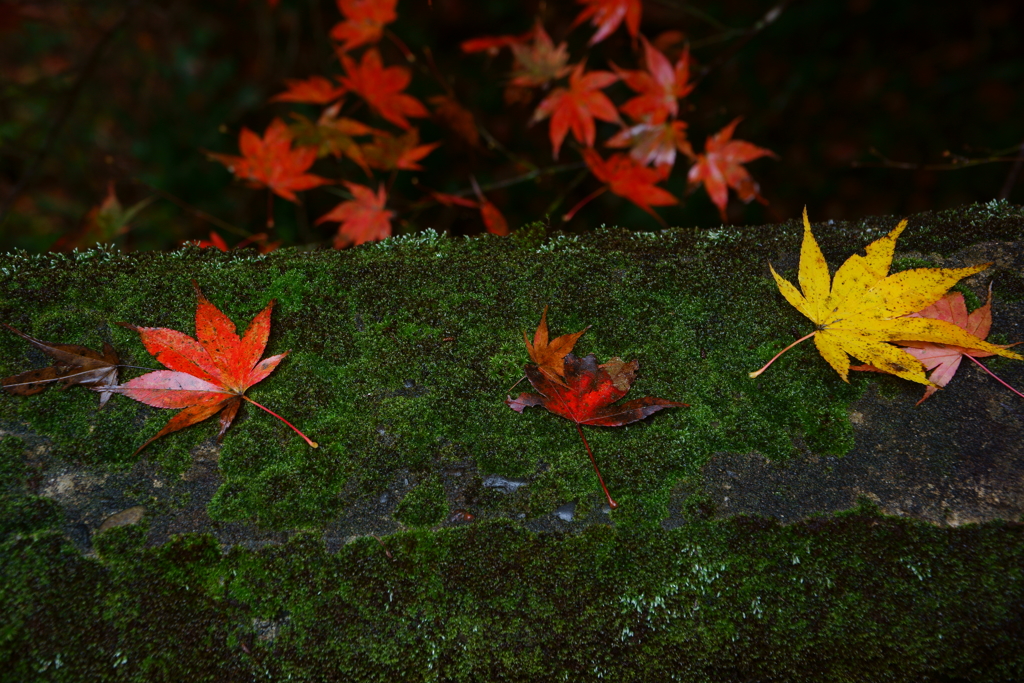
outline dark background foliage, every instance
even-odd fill
[[[137,2],[126,0],[24,0],[0,2],[0,200],[8,211],[0,230],[0,249],[46,250],[101,201],[111,180],[126,206],[161,190],[177,200],[159,199],[140,214],[119,244],[130,249],[167,248],[217,229],[233,244],[244,234],[265,230],[266,193],[241,186],[202,150],[236,153],[238,130],[244,125],[261,132],[271,118],[304,108],[266,102],[289,79],[339,71],[327,33],[340,16],[333,0],[283,0],[272,10],[264,0]],[[737,223],[768,223],[793,218],[806,203],[814,220],[938,209],[1001,197],[1024,203],[1024,181],[1015,182],[1012,162],[991,163],[953,171],[854,166],[879,160],[870,151],[910,164],[947,164],[946,151],[967,157],[1012,156],[1024,138],[1024,6],[1013,0],[978,2],[725,0],[717,2],[645,1],[641,32],[651,38],[668,29],[685,33],[697,62],[713,69],[682,105],[694,148],[736,116],[744,117],[736,136],[775,151],[781,159],[756,161],[749,166],[770,206],[729,201],[730,221]],[[444,92],[423,59],[426,46],[460,99],[501,143],[526,152],[540,166],[552,165],[546,123],[523,127],[537,102],[513,108],[501,100],[510,57],[464,56],[457,44],[474,36],[526,31],[539,14],[555,41],[568,39],[573,62],[585,55],[590,26],[568,29],[580,6],[570,2],[439,0],[400,0],[393,30],[418,56],[410,92],[421,99]],[[445,143],[425,160],[425,171],[400,173],[389,206],[399,211],[396,233],[430,227],[463,235],[481,231],[478,213],[467,209],[411,206],[421,193],[413,184],[450,192],[465,188],[472,173],[486,186],[523,174],[499,153],[468,148],[431,121],[423,121],[421,138]],[[600,185],[590,176],[573,186],[574,170],[488,192],[514,229],[550,214],[550,227],[580,232],[604,223],[651,230],[659,224],[625,200],[607,193],[565,224],[559,216]],[[334,226],[314,226],[312,221],[340,200],[329,189],[307,192],[301,208],[277,200],[275,238],[287,244],[328,244]],[[685,164],[680,160],[667,188],[684,201],[659,212],[670,225],[716,226],[721,220],[703,189],[685,196]],[[588,54],[588,68],[637,65],[629,36],[621,28]],[[368,181],[355,166],[332,167],[330,159],[313,170],[363,183]],[[406,63],[387,38],[380,44],[386,64]],[[202,211],[239,228],[235,236],[208,222]],[[758,32],[758,21],[775,6],[782,10],[777,20]],[[566,148],[560,161],[578,161],[577,151]],[[601,123],[598,139],[608,138],[614,127]],[[620,101],[628,92],[619,84],[609,91]]]

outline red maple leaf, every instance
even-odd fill
[[[586,448],[611,508],[618,507],[607,490],[580,425],[615,427],[626,425],[643,419],[656,412],[669,407],[684,407],[688,404],[648,396],[617,405],[611,405],[626,395],[635,379],[639,363],[635,360],[627,363],[618,358],[612,358],[607,363],[598,365],[595,355],[591,354],[582,359],[569,352],[564,358],[563,369],[564,384],[551,377],[534,364],[527,364],[525,368],[526,376],[538,394],[522,393],[517,399],[507,398],[506,405],[520,413],[527,407],[542,406],[550,412],[574,422]]]
[[[637,122],[660,123],[670,117],[675,118],[678,113],[678,100],[689,94],[695,86],[688,83],[690,66],[689,53],[688,49],[684,51],[674,68],[665,55],[652,46],[646,39],[642,38],[645,54],[646,70],[616,70],[626,85],[639,94],[622,105],[619,110]]]
[[[430,194],[434,199],[443,205],[448,207],[455,206],[460,206],[474,209],[479,208],[479,202],[457,195],[431,191]]]
[[[941,388],[945,387],[955,374],[963,357],[969,358],[1011,391],[1024,398],[1024,394],[1011,387],[975,359],[993,356],[991,352],[951,345],[914,341],[898,341],[905,351],[922,362],[926,370],[933,370],[928,379],[938,386],[927,386],[923,396],[915,405],[919,405]],[[990,332],[992,322],[991,313],[992,294],[990,285],[988,299],[983,306],[968,314],[963,295],[959,292],[951,292],[924,309],[907,317],[931,318],[953,323],[979,339],[985,340]],[[884,372],[872,365],[851,366],[850,370]],[[1016,346],[1012,344],[1003,347]]]
[[[346,20],[337,24],[331,29],[330,38],[343,44],[338,48],[345,52],[359,46],[379,42],[385,25],[398,19],[395,7],[397,0],[337,0],[337,6]]]
[[[656,183],[664,179],[663,174],[657,170],[642,165],[628,155],[617,153],[605,160],[596,152],[588,149],[583,151],[584,160],[594,175],[605,184],[612,192],[629,200],[659,220],[663,220],[654,211],[652,206],[665,206],[677,204],[679,200],[663,188],[657,187]],[[579,205],[569,213],[569,218],[579,209]]]
[[[475,178],[471,177],[472,185],[479,202],[479,208],[486,230],[491,233],[500,236],[507,236],[509,232],[507,221],[498,208],[485,197]]]
[[[655,124],[647,123],[640,123],[624,129],[605,142],[605,146],[613,148],[631,147],[630,156],[643,165],[653,165],[658,167],[660,175],[667,176],[675,161],[677,149],[689,157],[693,157],[693,150],[686,136],[687,125],[684,121],[674,120]]]
[[[642,9],[641,0],[577,0],[578,4],[586,5],[570,26],[574,27],[589,19],[592,25],[598,29],[588,44],[593,45],[601,41],[609,35],[625,20],[628,32],[632,38],[636,39],[638,35]]]
[[[263,139],[247,128],[243,128],[240,134],[240,149],[243,156],[208,153],[210,157],[224,164],[237,178],[257,187],[265,187],[282,198],[297,203],[296,191],[307,190],[333,182],[317,175],[305,173],[317,159],[317,150],[308,147],[292,148],[292,136],[287,126],[278,117],[267,127]]]
[[[506,236],[510,233],[507,221],[498,208],[483,195],[474,178],[473,187],[478,197],[477,201],[460,196],[433,191],[429,193],[433,198],[444,206],[458,206],[480,210],[482,220],[487,231],[498,236]]]
[[[532,38],[536,29],[536,27],[523,34],[517,35],[483,36],[463,41],[460,45],[461,50],[468,54],[485,51],[492,56],[497,55],[500,49],[518,44],[524,44]]]
[[[210,231],[210,240],[199,240],[194,243],[197,248],[215,248],[223,252],[228,252],[230,249],[225,240],[215,231]]]
[[[117,387],[102,389],[120,393],[151,406],[162,408],[182,408],[158,433],[137,449],[136,454],[158,438],[207,419],[220,412],[219,443],[234,419],[243,401],[248,401],[285,422],[315,449],[316,444],[283,418],[244,395],[247,389],[266,378],[289,352],[260,360],[269,338],[272,301],[255,317],[242,337],[238,335],[232,321],[204,297],[198,286],[194,284],[198,298],[195,339],[172,329],[121,324],[138,332],[147,350],[168,369],[150,372]]]
[[[354,199],[340,203],[336,207],[316,221],[317,225],[328,221],[340,223],[334,243],[335,248],[358,245],[370,241],[381,240],[391,235],[390,219],[395,215],[393,211],[384,209],[387,198],[384,186],[380,185],[376,194],[369,187],[345,181],[344,184],[353,195]]]
[[[539,104],[534,114],[532,123],[551,117],[549,136],[553,146],[553,155],[556,160],[567,132],[571,129],[576,140],[588,147],[593,147],[596,134],[594,118],[610,122],[620,122],[615,106],[600,89],[608,86],[618,80],[618,76],[608,71],[592,71],[584,74],[584,64],[580,63],[570,75],[569,88],[556,88]]]
[[[315,75],[305,79],[286,79],[287,90],[273,97],[268,101],[275,102],[292,102],[327,105],[335,102],[345,94],[346,90],[343,86],[336,85],[329,79],[322,76]]]
[[[404,129],[412,128],[406,117],[427,117],[430,113],[419,100],[402,92],[408,85],[411,79],[409,70],[400,66],[383,67],[380,54],[375,47],[365,51],[359,65],[346,54],[341,52],[340,57],[347,76],[342,78],[343,85],[360,96],[385,119]]]
[[[481,213],[481,217],[488,232],[500,236],[506,236],[510,233],[507,221],[501,212],[495,205],[485,198],[481,198],[479,208]]]
[[[538,21],[533,32],[533,42],[529,44],[517,41],[509,45],[515,58],[510,85],[528,87],[546,86],[550,81],[566,75],[572,68],[566,65],[569,57],[566,41],[555,47],[550,37]]]
[[[755,199],[764,204],[768,203],[758,194],[758,186],[749,173],[741,164],[766,156],[777,157],[774,152],[744,141],[731,139],[736,126],[741,119],[737,118],[718,132],[707,139],[704,154],[698,155],[688,174],[689,183],[696,185],[702,181],[714,204],[718,207],[723,221],[728,221],[725,210],[728,199],[728,188],[732,187],[746,204]]]
[[[419,129],[413,128],[402,136],[396,137],[383,133],[375,136],[373,142],[362,147],[362,153],[366,162],[370,167],[381,170],[422,170],[422,166],[417,163],[441,144],[439,143],[419,144]]]

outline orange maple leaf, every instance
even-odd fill
[[[373,142],[362,147],[362,153],[366,162],[370,167],[381,170],[422,170],[422,166],[418,162],[441,144],[439,143],[419,144],[419,136],[418,129],[412,128],[402,136],[396,137],[382,133],[375,136]]]
[[[409,70],[400,66],[383,67],[379,51],[375,47],[364,52],[360,65],[343,52],[339,55],[347,74],[342,79],[343,85],[360,96],[385,119],[406,130],[412,127],[406,117],[428,117],[429,112],[419,100],[402,92],[408,85],[411,79]]]
[[[243,157],[208,152],[209,157],[222,163],[239,179],[257,187],[265,187],[282,198],[298,203],[296,192],[332,183],[332,181],[313,174],[305,173],[317,159],[316,149],[306,147],[292,148],[292,135],[287,126],[279,118],[275,118],[267,128],[262,138],[247,128],[242,128],[239,144]]]
[[[601,90],[618,80],[618,76],[608,71],[592,71],[584,74],[582,61],[570,75],[569,88],[556,88],[537,107],[531,122],[536,122],[551,117],[549,134],[553,147],[553,157],[557,159],[560,148],[570,128],[576,140],[592,148],[596,135],[594,119],[612,122],[621,122],[613,104]]]
[[[545,86],[552,80],[566,75],[572,68],[566,65],[569,57],[566,41],[556,47],[550,37],[538,21],[533,32],[533,42],[529,44],[520,41],[512,42],[509,46],[515,58],[510,84],[514,86],[528,87]]]
[[[576,26],[589,19],[592,25],[598,29],[589,42],[591,46],[608,37],[624,20],[631,38],[636,39],[638,35],[642,9],[641,0],[577,0],[578,3],[586,6],[572,23],[571,28]]]
[[[273,97],[268,101],[275,102],[291,102],[327,105],[335,102],[343,96],[346,90],[343,86],[337,86],[329,79],[322,76],[315,75],[305,79],[286,79],[287,90]]]
[[[629,200],[662,222],[651,206],[665,206],[677,204],[679,200],[663,188],[657,187],[656,183],[664,179],[663,174],[657,170],[644,166],[626,154],[617,153],[605,160],[594,149],[583,150],[584,160],[594,175],[605,184],[610,191]],[[575,213],[576,208],[570,214]]]
[[[696,185],[702,181],[710,197],[719,210],[723,221],[727,221],[726,209],[728,188],[732,187],[746,204],[755,199],[764,204],[768,203],[758,194],[758,186],[749,173],[741,164],[766,156],[777,158],[775,153],[767,149],[758,147],[748,142],[731,139],[735,128],[741,119],[736,118],[719,132],[707,139],[704,154],[698,155],[688,174],[689,183]]]
[[[346,20],[335,25],[331,30],[330,37],[341,44],[338,48],[345,53],[361,45],[377,43],[381,38],[384,26],[398,19],[395,7],[397,0],[337,0],[337,6]]]
[[[645,38],[641,37],[645,54],[646,70],[616,70],[626,85],[639,94],[622,105],[619,110],[638,122],[660,123],[678,114],[678,100],[689,94],[695,86],[689,82],[690,61],[688,49],[684,51],[674,68],[665,55],[651,45]]]
[[[335,249],[383,239],[391,235],[391,226],[390,219],[396,214],[384,208],[387,198],[384,186],[380,185],[376,194],[369,187],[345,181],[344,184],[353,195],[354,199],[340,203],[336,207],[316,221],[317,225],[328,221],[341,223],[334,241]]]
[[[640,123],[624,129],[605,142],[605,146],[613,148],[631,147],[630,156],[642,164],[657,166],[662,175],[666,175],[674,164],[677,150],[689,157],[693,157],[693,151],[686,135],[687,124],[683,121],[675,120],[655,124],[647,123]]]
[[[531,343],[524,329],[523,337],[526,344],[529,357],[538,367],[541,372],[553,381],[564,386],[564,359],[573,349],[576,342],[590,327],[589,325],[576,333],[562,335],[549,341],[549,332],[546,320],[548,306],[546,305],[539,323],[535,331],[533,343]]]

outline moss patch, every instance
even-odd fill
[[[616,680],[744,681],[775,677],[793,681],[846,680],[1017,680],[1024,671],[1024,624],[1019,607],[1024,597],[1024,526],[1002,523],[948,530],[883,516],[869,506],[846,514],[785,526],[757,517],[695,522],[668,532],[595,526],[573,536],[537,535],[503,520],[436,532],[407,532],[383,540],[362,538],[331,555],[315,534],[299,534],[284,545],[256,550],[235,548],[224,554],[210,536],[185,535],[157,548],[144,547],[145,531],[135,527],[116,528],[97,537],[98,558],[84,558],[53,532],[9,536],[0,549],[0,603],[5,615],[0,651],[4,671],[20,680],[118,681],[261,679],[404,681],[509,681],[612,678]]]
[[[339,253],[282,251],[268,256],[189,250],[168,254],[0,256],[0,318],[39,338],[98,347],[110,340],[130,365],[156,366],[123,321],[193,332],[192,278],[241,327],[276,297],[269,353],[292,352],[276,372],[249,392],[254,399],[287,416],[322,446],[311,450],[280,422],[247,406],[218,449],[213,422],[170,435],[133,459],[133,451],[171,415],[115,396],[102,412],[91,392],[51,390],[28,399],[0,394],[0,668],[15,680],[269,680],[494,681],[581,680],[1002,681],[1024,679],[1024,526],[1010,521],[945,528],[885,515],[870,505],[785,526],[757,515],[720,518],[733,505],[800,513],[799,487],[831,478],[835,490],[815,490],[831,502],[857,472],[892,471],[892,492],[907,492],[910,471],[992,485],[995,461],[1012,479],[1017,461],[997,460],[1019,443],[1019,419],[978,381],[963,377],[976,403],[938,402],[914,411],[918,390],[860,377],[845,385],[809,347],[790,353],[756,382],[745,375],[806,330],[807,322],[777,295],[765,262],[790,277],[796,271],[800,224],[645,234],[610,229],[595,235],[452,241],[428,234]],[[589,430],[588,437],[621,509],[606,516],[588,459],[571,424],[537,409],[515,414],[502,401],[527,360],[520,332],[533,329],[546,302],[554,335],[593,325],[577,346],[581,352],[640,360],[634,395],[657,395],[693,404],[626,428]],[[913,218],[900,249],[945,259],[969,245],[1020,239],[1024,211],[1003,203]],[[88,500],[110,496],[116,509],[144,503],[148,515],[137,525],[112,529],[72,545],[66,525],[74,510],[61,485]],[[895,219],[815,227],[832,266],[894,226]],[[996,267],[997,329],[1011,339],[1024,338],[1024,317],[1009,264]],[[0,334],[0,377],[48,362],[14,335]],[[739,465],[767,474],[762,489],[736,490]],[[947,427],[962,415],[981,416],[987,429]],[[215,534],[177,533],[198,518]],[[551,514],[565,503],[576,503],[572,523]],[[1015,383],[1021,369],[1008,363],[998,369]]]
[[[782,299],[765,270],[769,260],[786,276],[795,272],[800,230],[796,221],[779,226],[634,233],[618,230],[537,240],[451,240],[429,233],[344,252],[279,251],[267,256],[188,249],[173,253],[124,255],[99,251],[70,255],[0,257],[0,317],[39,338],[98,347],[110,340],[127,364],[157,367],[134,333],[114,324],[121,321],[193,332],[195,301],[190,282],[194,277],[212,301],[243,328],[271,297],[278,299],[268,353],[292,352],[276,372],[250,391],[253,398],[286,416],[323,446],[311,451],[283,424],[247,405],[223,442],[219,465],[224,480],[208,511],[215,520],[252,522],[275,529],[324,527],[350,502],[377,495],[403,472],[411,471],[442,480],[455,459],[468,458],[478,474],[529,478],[518,509],[531,517],[596,491],[594,477],[572,425],[536,409],[517,416],[502,403],[509,387],[521,377],[526,356],[520,333],[535,326],[544,305],[550,303],[553,334],[594,326],[578,343],[579,352],[639,359],[640,373],[631,395],[658,395],[692,404],[623,429],[590,429],[589,437],[614,495],[644,513],[619,517],[654,524],[675,481],[695,475],[716,452],[758,452],[776,461],[807,453],[841,455],[854,444],[848,409],[874,377],[843,383],[809,346],[789,353],[756,382],[745,376],[806,330],[807,322]],[[171,414],[116,396],[102,412],[93,393],[79,390],[51,391],[28,399],[1,395],[0,409],[8,429],[45,439],[52,458],[120,472],[134,466],[133,449],[161,428]],[[925,255],[963,247],[966,228],[977,241],[1019,237],[1020,208],[998,203],[914,219],[900,246]],[[890,219],[871,219],[858,224],[819,225],[815,231],[833,266],[893,226]],[[145,457],[176,477],[190,465],[185,454],[208,442],[217,429],[213,421],[167,436],[147,448]],[[0,333],[0,375],[43,365],[47,360],[13,335]],[[489,517],[487,507],[469,495],[472,513]]]

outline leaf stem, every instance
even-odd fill
[[[601,474],[591,450],[579,423],[576,423],[577,429],[586,449],[603,490],[606,496],[611,509],[615,509],[619,506],[612,498],[604,482]]]
[[[318,444],[310,439],[287,420],[276,413],[248,397],[243,395],[242,398],[265,411],[282,421],[292,429],[300,436],[313,448],[318,448]]]
[[[575,214],[591,201],[601,195],[608,189],[607,186],[603,186],[592,193],[579,202],[562,217],[562,221],[565,222],[571,221]]]
[[[970,359],[1000,383],[1011,391],[1024,399],[1024,394],[1023,394],[1012,387],[988,369],[985,365],[969,354],[963,354]]]
[[[761,374],[776,360],[784,353],[796,345],[815,335],[817,331],[815,331],[797,340],[789,345],[777,354],[761,368],[757,371],[749,373],[749,378],[756,378]]]

